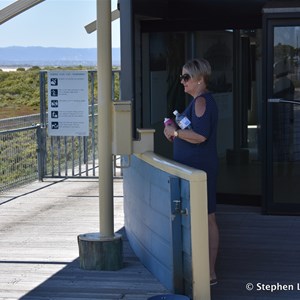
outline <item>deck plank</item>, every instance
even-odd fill
[[[168,292],[140,262],[132,251],[126,238],[124,227],[122,181],[114,180],[115,231],[122,233],[123,245],[123,259],[124,267],[118,271],[87,271],[79,268],[77,235],[89,232],[97,232],[99,227],[98,206],[98,180],[70,180],[54,182],[50,180],[10,191],[1,197],[7,201],[0,206],[0,299],[78,299],[146,299],[151,296]]]
[[[278,216],[262,215],[258,207],[219,205],[218,209],[217,218],[220,230],[220,249],[217,264],[218,284],[212,288],[212,299],[223,300],[245,299],[254,300],[261,299],[265,300],[270,299],[300,299],[300,290],[297,290],[297,285],[300,281],[300,219],[296,216]],[[267,290],[261,290],[262,284],[267,285],[278,285],[279,288],[285,285],[291,285],[293,290],[277,290],[272,292]],[[254,287],[250,292],[246,288],[247,283],[252,283]]]

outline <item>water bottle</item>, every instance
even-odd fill
[[[175,125],[174,121],[173,120],[169,118],[165,118],[164,121],[164,125],[167,126],[171,125]]]
[[[174,121],[173,120],[169,118],[165,118],[164,121],[165,128],[167,126],[175,125]],[[175,137],[171,137],[171,140],[175,139],[173,138]]]
[[[175,120],[178,125],[181,129],[189,129],[193,128],[191,126],[191,122],[185,115],[181,114],[176,110],[172,113],[175,115]]]

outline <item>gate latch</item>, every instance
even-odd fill
[[[182,208],[181,201],[182,200],[173,200],[173,207],[174,209],[173,214],[189,215],[188,214],[188,209],[186,208]]]

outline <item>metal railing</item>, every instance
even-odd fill
[[[98,175],[97,169],[98,167],[97,132],[97,114],[90,114],[90,136],[49,136],[47,133],[47,128],[42,126],[38,129],[37,134],[38,143],[39,179],[40,181],[44,178],[79,177],[83,176],[88,177],[97,177]]]
[[[14,129],[4,131],[0,131],[0,193],[10,188],[36,180],[38,177],[38,171],[37,150],[38,146],[37,135],[38,125],[33,125],[33,126]]]
[[[40,114],[33,114],[29,115],[16,117],[7,118],[3,119],[0,120],[0,131],[4,131],[8,130],[13,129],[28,127],[32,126],[32,125],[40,123]]]

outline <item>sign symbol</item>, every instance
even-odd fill
[[[51,100],[51,107],[58,107],[58,100]]]
[[[53,86],[57,86],[58,84],[58,78],[51,78],[50,81],[50,85]]]
[[[59,123],[57,122],[51,122],[51,129],[59,129]]]
[[[51,89],[51,96],[53,97],[57,97],[58,95],[58,89]]]
[[[58,118],[58,111],[51,111],[51,118]]]

